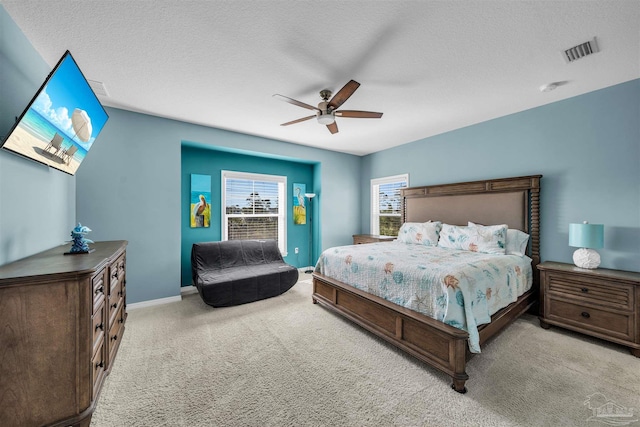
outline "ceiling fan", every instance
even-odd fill
[[[286,126],[302,122],[313,118],[317,118],[318,123],[326,125],[330,132],[334,134],[338,132],[338,128],[334,117],[361,118],[381,118],[384,113],[366,111],[348,110],[337,110],[355,91],[361,85],[357,81],[351,80],[331,98],[332,92],[326,89],[320,91],[320,96],[323,101],[316,107],[279,94],[274,94],[273,96],[291,104],[315,111],[316,114],[281,124],[281,126]]]

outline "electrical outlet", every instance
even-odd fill
[[[299,249],[297,246],[294,250],[294,253],[297,254],[299,253]]]

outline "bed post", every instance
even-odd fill
[[[534,285],[537,289],[539,285],[539,272],[536,266],[541,262],[540,255],[540,177],[535,177],[533,180],[530,191],[530,214],[531,228],[530,232],[531,240],[531,257],[533,261],[533,277]]]

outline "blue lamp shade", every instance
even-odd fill
[[[586,222],[581,224],[570,224],[569,231],[569,246],[581,248],[589,248],[593,249],[602,248],[604,245],[604,224],[590,224]]]

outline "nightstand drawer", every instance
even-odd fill
[[[598,278],[590,278],[580,277],[550,272],[548,275],[547,287],[546,291],[552,294],[574,297],[584,302],[630,311],[632,311],[634,306],[634,295],[632,286],[624,284],[619,284],[614,281],[609,281]]]
[[[551,321],[561,322],[569,326],[577,327],[581,330],[586,329],[602,334],[607,337],[613,337],[630,341],[634,341],[634,334],[633,313],[617,313],[571,302],[549,298],[546,310],[546,318]]]
[[[358,244],[362,244],[382,242],[389,242],[393,241],[397,239],[397,237],[391,236],[376,235],[366,234],[362,234],[358,235],[353,235],[353,243],[354,245]]]

